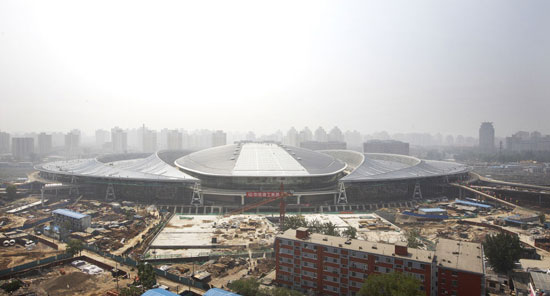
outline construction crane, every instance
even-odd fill
[[[244,213],[244,212],[261,206],[275,201],[279,200],[280,212],[279,222],[281,226],[281,228],[284,223],[285,215],[286,211],[286,207],[285,198],[293,195],[284,191],[284,186],[281,182],[280,191],[278,196],[269,198],[253,204],[246,205],[243,207],[225,214],[224,217],[228,217],[232,215]]]

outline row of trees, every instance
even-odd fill
[[[308,228],[310,232],[317,233],[334,236],[343,236],[348,238],[353,239],[357,238],[357,229],[351,226],[344,230],[340,232],[336,227],[336,225],[330,222],[322,223],[317,220],[310,221],[306,221],[305,217],[301,215],[293,215],[285,218],[284,223],[282,227],[283,231],[290,229],[296,229],[302,227]]]
[[[362,296],[420,296],[425,294],[420,289],[422,283],[415,277],[398,272],[383,274],[375,274],[369,275],[357,295]],[[236,280],[228,285],[231,290],[243,296],[273,296],[298,296],[305,295],[299,292],[280,287],[268,288],[260,288],[260,284],[257,279],[251,278]]]
[[[244,279],[237,280],[229,284],[228,288],[237,293],[243,296],[303,296],[303,294],[299,292],[280,287],[265,288],[261,288],[258,280],[254,278],[248,278]]]

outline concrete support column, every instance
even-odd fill
[[[243,195],[241,195],[241,205],[244,205],[245,203],[245,196]]]
[[[301,195],[297,195],[297,204],[300,205]]]

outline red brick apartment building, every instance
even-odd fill
[[[427,296],[434,295],[484,295],[484,269],[481,244],[440,239],[435,252],[431,251],[409,248],[405,245],[377,243],[360,240],[349,240],[345,238],[309,233],[305,227],[294,230],[290,229],[275,238],[276,266],[276,281],[279,285],[304,292],[312,290],[319,295],[355,295],[369,274],[397,271],[409,274],[419,279],[422,283],[419,289],[424,290]]]

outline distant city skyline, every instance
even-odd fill
[[[347,132],[358,132],[362,135],[369,135],[380,134],[389,136],[403,134],[428,134],[434,136],[438,135],[458,137],[459,136],[478,138],[479,125],[484,122],[479,122],[476,129],[472,132],[468,134],[456,134],[445,132],[424,132],[420,131],[414,132],[404,132],[384,130],[383,129],[370,132],[363,132],[356,128],[344,129],[337,125],[331,126],[291,126],[287,129],[281,128],[263,132],[254,129],[236,130],[231,130],[216,128],[211,129],[207,128],[164,127],[154,128],[146,124],[132,127],[123,127],[119,125],[115,125],[110,127],[103,127],[90,130],[85,130],[77,127],[73,127],[66,130],[48,130],[40,129],[28,131],[11,131],[0,128],[0,131],[9,133],[13,135],[35,134],[44,133],[50,134],[55,133],[68,133],[74,130],[79,130],[84,136],[94,136],[97,131],[106,131],[110,132],[113,128],[125,131],[142,129],[144,125],[148,129],[159,132],[163,130],[180,130],[190,132],[205,130],[214,131],[218,130],[230,133],[238,134],[242,133],[245,134],[251,132],[258,136],[264,136],[271,135],[279,131],[285,133],[294,128],[298,134],[305,129],[310,129],[312,139],[316,138],[314,134],[320,127],[327,135],[335,127],[339,129],[342,133]],[[534,130],[524,129],[517,129],[508,134],[504,134],[498,133],[498,126],[493,123],[495,130],[495,137],[500,138],[504,138],[512,135],[518,132],[538,132],[544,135],[550,134],[550,132],[546,133],[539,129]]]
[[[76,128],[66,133],[62,132],[48,132],[40,131],[21,133],[8,133],[12,137],[32,137],[36,140],[41,135],[49,135],[52,140],[52,146],[63,146],[63,139],[69,134],[78,133],[80,142],[84,145],[101,147],[107,144],[116,151],[123,152],[128,148],[141,149],[145,145],[149,147],[145,150],[166,149],[180,149],[177,143],[181,142],[182,147],[187,148],[185,141],[202,141],[202,143],[192,147],[209,147],[213,143],[218,143],[213,146],[232,142],[245,140],[258,141],[275,141],[294,146],[300,146],[301,142],[314,141],[326,142],[334,141],[346,142],[349,148],[360,148],[365,141],[373,139],[385,140],[390,139],[402,141],[415,146],[477,146],[479,138],[474,136],[445,134],[441,133],[391,133],[384,131],[369,133],[362,133],[356,130],[342,130],[336,126],[329,128],[320,126],[316,128],[306,127],[299,129],[292,127],[287,130],[278,130],[267,133],[257,133],[253,131],[232,131],[203,129],[187,130],[182,128],[172,129],[167,128],[154,129],[144,125],[133,128],[123,128],[116,126],[109,129],[97,129],[92,133],[86,133]],[[535,131],[518,131],[509,135],[501,136],[495,136],[494,143],[495,148],[500,142],[505,143],[507,138],[517,134],[536,134],[543,136],[548,135]],[[125,134],[126,143],[113,138],[113,131]],[[205,137],[205,140],[189,140],[190,136]],[[142,134],[145,130],[148,140],[144,140]]]

